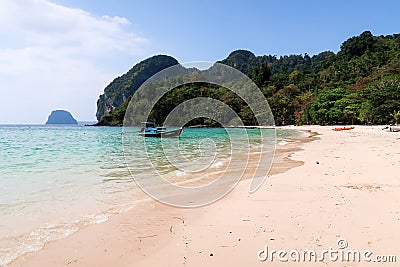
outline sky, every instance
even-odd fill
[[[337,53],[344,40],[368,30],[375,35],[400,34],[400,1],[351,1],[347,0],[325,1],[298,1],[278,0],[250,1],[184,0],[178,1],[127,0],[0,0],[0,83],[1,101],[0,124],[43,124],[53,109],[69,110],[78,121],[95,121],[96,101],[107,85],[115,78],[125,73],[135,64],[152,55],[165,54],[173,56],[181,63],[200,61],[215,61],[225,59],[233,50],[246,49],[257,55],[317,54],[329,50]]]

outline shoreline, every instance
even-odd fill
[[[339,133],[331,131],[329,127],[287,127],[283,129],[302,130],[319,133],[300,143],[296,140],[276,149],[283,164],[272,166],[270,175],[261,188],[253,194],[248,194],[249,179],[242,179],[233,191],[216,203],[198,209],[180,209],[169,207],[152,200],[140,202],[134,209],[113,216],[106,222],[85,228],[71,236],[48,244],[41,250],[18,259],[8,266],[133,266],[159,266],[161,262],[169,266],[199,266],[204,264],[214,266],[229,265],[236,266],[264,264],[257,260],[257,252],[267,244],[274,244],[274,249],[320,247],[326,248],[335,245],[336,239],[343,236],[347,238],[353,248],[358,245],[381,250],[387,249],[386,253],[396,253],[400,257],[399,251],[393,251],[400,238],[398,233],[391,233],[399,224],[400,216],[396,209],[399,205],[399,176],[394,177],[385,184],[377,183],[375,176],[369,177],[371,181],[364,181],[363,177],[371,173],[371,166],[366,165],[365,169],[349,165],[347,170],[340,166],[352,160],[356,150],[347,151],[345,145],[358,147],[359,143],[352,143],[355,137],[372,139],[380,144],[389,137],[393,141],[397,138],[372,129],[369,133],[357,126],[355,131]],[[393,219],[383,229],[377,216],[366,229],[364,225],[361,230],[367,232],[368,242],[359,231],[353,229],[353,224],[358,225],[362,222],[366,222],[366,207],[383,205],[380,197],[394,202],[377,212]],[[355,206],[347,207],[352,203],[365,208],[359,210],[362,221],[357,220],[351,212]],[[353,176],[357,179],[351,183],[345,177],[341,177],[342,170],[347,175]],[[386,164],[377,158],[376,168]],[[370,156],[375,161],[377,147]],[[378,230],[376,234],[370,233],[371,228]],[[339,160],[343,157],[348,157],[344,163]],[[367,146],[376,146],[371,141]],[[387,241],[384,245],[379,240]]]

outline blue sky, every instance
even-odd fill
[[[79,120],[94,120],[97,97],[112,79],[124,73],[141,60],[156,54],[170,54],[181,62],[221,60],[235,49],[248,49],[257,55],[316,54],[325,50],[337,51],[343,41],[368,29],[375,35],[400,33],[400,3],[396,1],[215,1],[161,1],[105,0],[101,1],[83,0],[1,0],[0,7],[0,89],[5,99],[0,117],[0,123],[43,123],[52,109],[68,109]]]

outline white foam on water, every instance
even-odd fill
[[[224,164],[222,161],[218,161],[211,165],[211,168],[216,169],[220,168],[225,165]]]
[[[188,173],[185,171],[180,170],[175,172],[177,173],[175,174],[177,177],[181,177],[186,175]]]
[[[50,224],[36,229],[32,231],[32,232],[25,236],[18,237],[19,246],[13,249],[9,248],[5,249],[0,247],[0,266],[4,266],[10,263],[15,260],[19,257],[27,254],[41,250],[45,245],[46,243],[68,237],[69,236],[90,225],[99,224],[108,221],[109,215],[102,213],[100,214],[93,214],[86,216],[80,218],[68,223],[56,224]]]
[[[288,143],[289,142],[282,140],[284,141],[280,141],[278,144],[281,146],[287,145]]]

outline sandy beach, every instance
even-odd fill
[[[313,133],[301,140],[278,145],[276,158],[269,177],[259,190],[252,194],[248,193],[250,179],[243,179],[233,191],[221,200],[205,207],[192,209],[181,209],[170,207],[149,199],[139,203],[131,210],[112,216],[107,222],[88,227],[67,238],[47,244],[45,248],[13,262],[10,266],[98,266],[286,266],[399,266],[400,258],[400,133],[384,132],[380,126],[357,126],[351,131],[332,132],[333,127],[306,126],[288,128]],[[359,262],[346,262],[331,260],[327,254],[322,262],[293,262],[288,253],[294,251],[315,250],[319,258],[322,251],[331,249],[340,251],[357,250],[361,252],[370,251],[368,264],[361,258]],[[375,263],[379,256],[397,256],[397,263]],[[277,253],[263,261],[259,259],[273,250],[289,252],[279,259]]]

